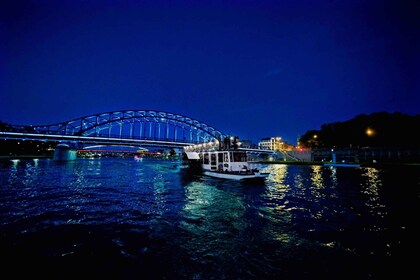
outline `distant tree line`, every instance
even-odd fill
[[[331,123],[322,125],[320,130],[308,130],[299,140],[299,145],[308,148],[341,148],[350,147],[354,148],[371,147],[403,147],[420,148],[420,142],[418,138],[418,134],[420,130],[420,114],[412,116],[400,113],[392,113],[381,112],[368,115],[362,114],[348,121]]]
[[[0,121],[0,131],[9,132],[13,131],[13,128],[8,124],[4,122]]]

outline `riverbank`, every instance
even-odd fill
[[[409,166],[420,167],[420,163],[412,162],[381,162],[379,163],[361,163],[361,167],[390,167],[405,166]],[[294,165],[313,165],[322,166],[324,162],[316,161],[282,161],[256,161],[251,163],[266,164],[273,164]],[[0,161],[4,161],[20,159],[20,160],[37,159],[53,159],[53,155],[0,155]]]
[[[420,163],[406,162],[381,162],[377,163],[360,163],[360,167],[382,167],[411,166],[420,167]],[[254,163],[265,164],[276,164],[295,165],[323,165],[323,162],[315,161],[258,161]]]
[[[0,155],[0,160],[6,160],[23,159],[38,159],[53,158],[53,155],[10,155]]]
[[[254,163],[265,164],[278,164],[295,165],[323,165],[323,162],[313,161],[283,161],[277,160],[279,161],[257,161]]]

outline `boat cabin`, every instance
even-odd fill
[[[183,159],[188,164],[191,169],[200,169],[204,175],[225,179],[242,180],[263,180],[269,176],[269,172],[260,172],[258,168],[252,168],[250,162],[249,164],[246,151],[240,150],[237,139],[236,137],[232,145],[223,145],[221,146],[219,141],[205,143],[184,147]]]
[[[246,172],[250,170],[247,160],[247,156],[246,152],[242,151],[213,151],[191,152],[186,152],[189,159],[194,159],[198,161],[202,164],[202,168],[205,170],[224,172]]]
[[[237,151],[218,151],[214,152],[202,152],[202,162],[204,170],[221,171],[227,172],[242,171],[247,171],[248,169],[247,156],[245,152]]]

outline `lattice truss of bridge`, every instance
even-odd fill
[[[176,142],[193,143],[201,143],[224,138],[225,136],[222,132],[204,123],[189,117],[177,114],[166,112],[150,110],[126,110],[124,111],[118,111],[108,112],[87,116],[56,124],[35,126],[25,126],[11,125],[8,130],[12,132],[18,132],[30,134],[49,135],[77,136],[119,139],[133,139]]]

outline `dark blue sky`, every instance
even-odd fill
[[[319,129],[322,124],[350,119],[359,114],[385,111],[406,113],[412,115],[420,113],[419,5],[412,1],[337,0],[325,1],[65,1],[36,1],[2,0],[0,6],[0,120],[14,124],[51,124],[101,112],[130,109],[154,109],[186,115],[212,125],[220,130],[255,142],[264,137],[279,136],[295,145],[298,136],[311,129]]]

